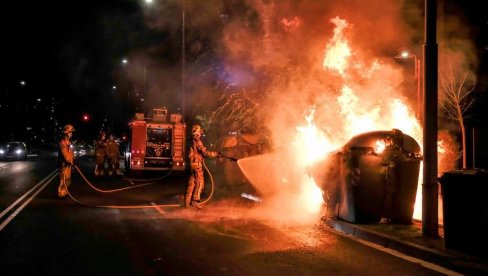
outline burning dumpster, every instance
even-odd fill
[[[354,223],[378,223],[382,218],[386,218],[396,223],[411,223],[413,214],[421,159],[420,146],[411,136],[404,134],[399,130],[395,129],[391,131],[377,131],[361,134],[354,137],[338,151],[331,154],[322,167],[322,180],[315,177],[318,184],[323,189],[328,215]]]

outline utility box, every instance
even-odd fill
[[[440,179],[443,204],[444,234],[445,247],[462,251],[478,253],[482,251],[485,252],[488,245],[488,239],[485,237],[488,232],[488,172],[480,170],[457,170],[444,173]]]
[[[379,222],[383,217],[394,223],[410,224],[412,220],[419,176],[421,157],[419,144],[410,136],[402,133],[399,129],[390,131],[377,131],[361,134],[354,137],[338,151],[330,155],[328,160],[324,163],[325,167],[319,168],[327,173],[317,182],[323,191],[329,217],[335,217],[349,222],[366,224]]]

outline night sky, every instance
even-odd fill
[[[55,97],[57,105],[56,112],[59,119],[59,125],[70,123],[80,126],[82,114],[89,114],[92,121],[101,121],[107,118],[117,124],[125,123],[127,112],[123,109],[125,101],[121,94],[113,90],[113,85],[118,85],[116,72],[120,71],[121,59],[132,49],[143,48],[150,44],[160,43],[165,37],[164,33],[157,33],[148,29],[144,22],[138,1],[124,1],[27,1],[23,2],[12,1],[2,6],[2,28],[3,38],[2,63],[3,67],[2,88],[3,103],[8,96],[11,103],[20,97],[24,99],[28,97],[34,101],[39,97],[44,102]],[[26,82],[25,86],[18,85],[22,80]]]
[[[174,39],[179,29],[158,29],[147,27],[143,15],[144,1],[128,0],[120,0],[86,1],[73,0],[71,1],[7,1],[2,4],[1,21],[3,47],[2,52],[2,104],[27,98],[34,102],[38,97],[43,101],[53,97],[58,105],[56,111],[60,125],[71,123],[92,133],[98,129],[101,121],[108,119],[113,129],[121,133],[129,116],[126,107],[127,98],[121,89],[129,89],[130,84],[123,78],[121,61],[128,53],[144,48],[147,56],[162,60],[169,67],[174,66],[177,71],[180,65],[181,42]],[[486,118],[487,90],[488,15],[478,2],[483,1],[456,1],[455,5],[446,2],[446,11],[458,14],[472,27],[468,32],[475,43],[480,63],[478,67],[480,100],[476,110],[483,115],[478,116],[477,123]],[[5,118],[9,113],[2,112],[2,120],[9,129],[16,128],[11,119]],[[84,126],[80,116],[85,113],[89,114],[92,126]],[[170,1],[175,14],[176,19],[179,15],[178,1]],[[8,130],[2,133],[1,140],[13,139]],[[21,80],[26,82],[25,86],[20,85]],[[180,22],[174,22],[174,26],[179,26]],[[115,84],[118,90],[112,90]]]

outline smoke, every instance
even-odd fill
[[[184,80],[186,87],[187,102],[193,116],[198,116],[212,128],[234,126],[231,121],[256,129],[267,128],[275,150],[273,154],[250,158],[238,163],[245,175],[266,199],[262,203],[270,217],[300,218],[310,213],[305,207],[312,198],[307,198],[310,180],[304,172],[310,163],[300,152],[310,151],[296,139],[298,127],[311,124],[305,117],[313,115],[313,125],[329,143],[326,150],[335,150],[344,144],[353,135],[363,131],[394,128],[397,116],[409,116],[415,103],[415,92],[409,84],[412,66],[395,58],[399,49],[420,44],[422,15],[419,3],[407,3],[399,0],[301,1],[241,0],[184,1],[185,7],[181,6],[182,1],[162,1],[157,6],[144,8],[148,26],[165,34],[165,44],[152,51],[158,54],[134,53],[132,59],[139,60],[147,70],[146,104],[178,105]],[[324,67],[325,52],[342,45],[350,51],[345,57],[346,66],[340,70]],[[418,121],[401,130],[420,141]],[[185,23],[185,75],[181,70],[183,34],[181,27]],[[141,78],[139,72],[128,74],[134,81]],[[413,52],[420,57],[419,46]],[[343,39],[342,44],[337,43],[337,38]],[[223,113],[222,107],[230,109]],[[184,10],[185,22],[181,19]],[[242,110],[252,110],[251,114]]]
[[[382,127],[389,129],[395,127],[393,120],[381,120],[393,114],[392,99],[406,99],[405,92],[402,88],[403,70],[394,60],[394,51],[408,44],[409,27],[402,21],[401,3],[394,1],[357,1],[339,2],[295,1],[284,2],[264,1],[248,1],[257,15],[258,23],[236,21],[226,26],[223,38],[226,63],[239,64],[248,64],[256,74],[264,76],[266,84],[259,88],[267,97],[262,110],[266,125],[271,131],[275,153],[244,159],[239,162],[240,167],[248,179],[264,197],[263,205],[267,206],[270,216],[309,219],[320,210],[321,192],[305,172],[312,161],[306,153],[315,151],[325,156],[326,152],[338,149],[353,135],[363,131],[361,123],[356,117],[373,115],[372,122],[385,121]],[[309,124],[305,117],[313,115],[314,125],[329,143],[325,149],[307,148],[311,144],[297,139],[297,127]],[[335,63],[336,67],[324,68],[327,62]],[[418,124],[415,131],[419,133]]]

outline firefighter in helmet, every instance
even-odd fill
[[[200,203],[200,195],[204,187],[203,162],[205,158],[214,158],[223,156],[218,152],[208,151],[201,140],[201,137],[203,133],[203,129],[198,125],[192,125],[192,140],[188,155],[191,168],[190,175],[185,196],[185,207],[193,206],[199,209],[203,207]]]
[[[95,153],[96,163],[95,170],[94,172],[95,176],[102,176],[104,175],[104,171],[106,154],[106,145],[107,147],[106,139],[106,135],[104,131],[101,131],[98,139],[95,144]]]
[[[114,135],[110,134],[106,144],[106,155],[108,159],[108,174],[110,175],[114,174],[118,176],[122,175],[119,168],[119,159],[120,153],[117,142],[114,139]]]
[[[60,181],[58,189],[58,195],[61,199],[66,196],[68,192],[68,187],[71,182],[71,170],[74,163],[74,155],[70,140],[75,130],[73,126],[67,123],[63,128],[60,140],[58,144],[58,161],[59,169]]]

